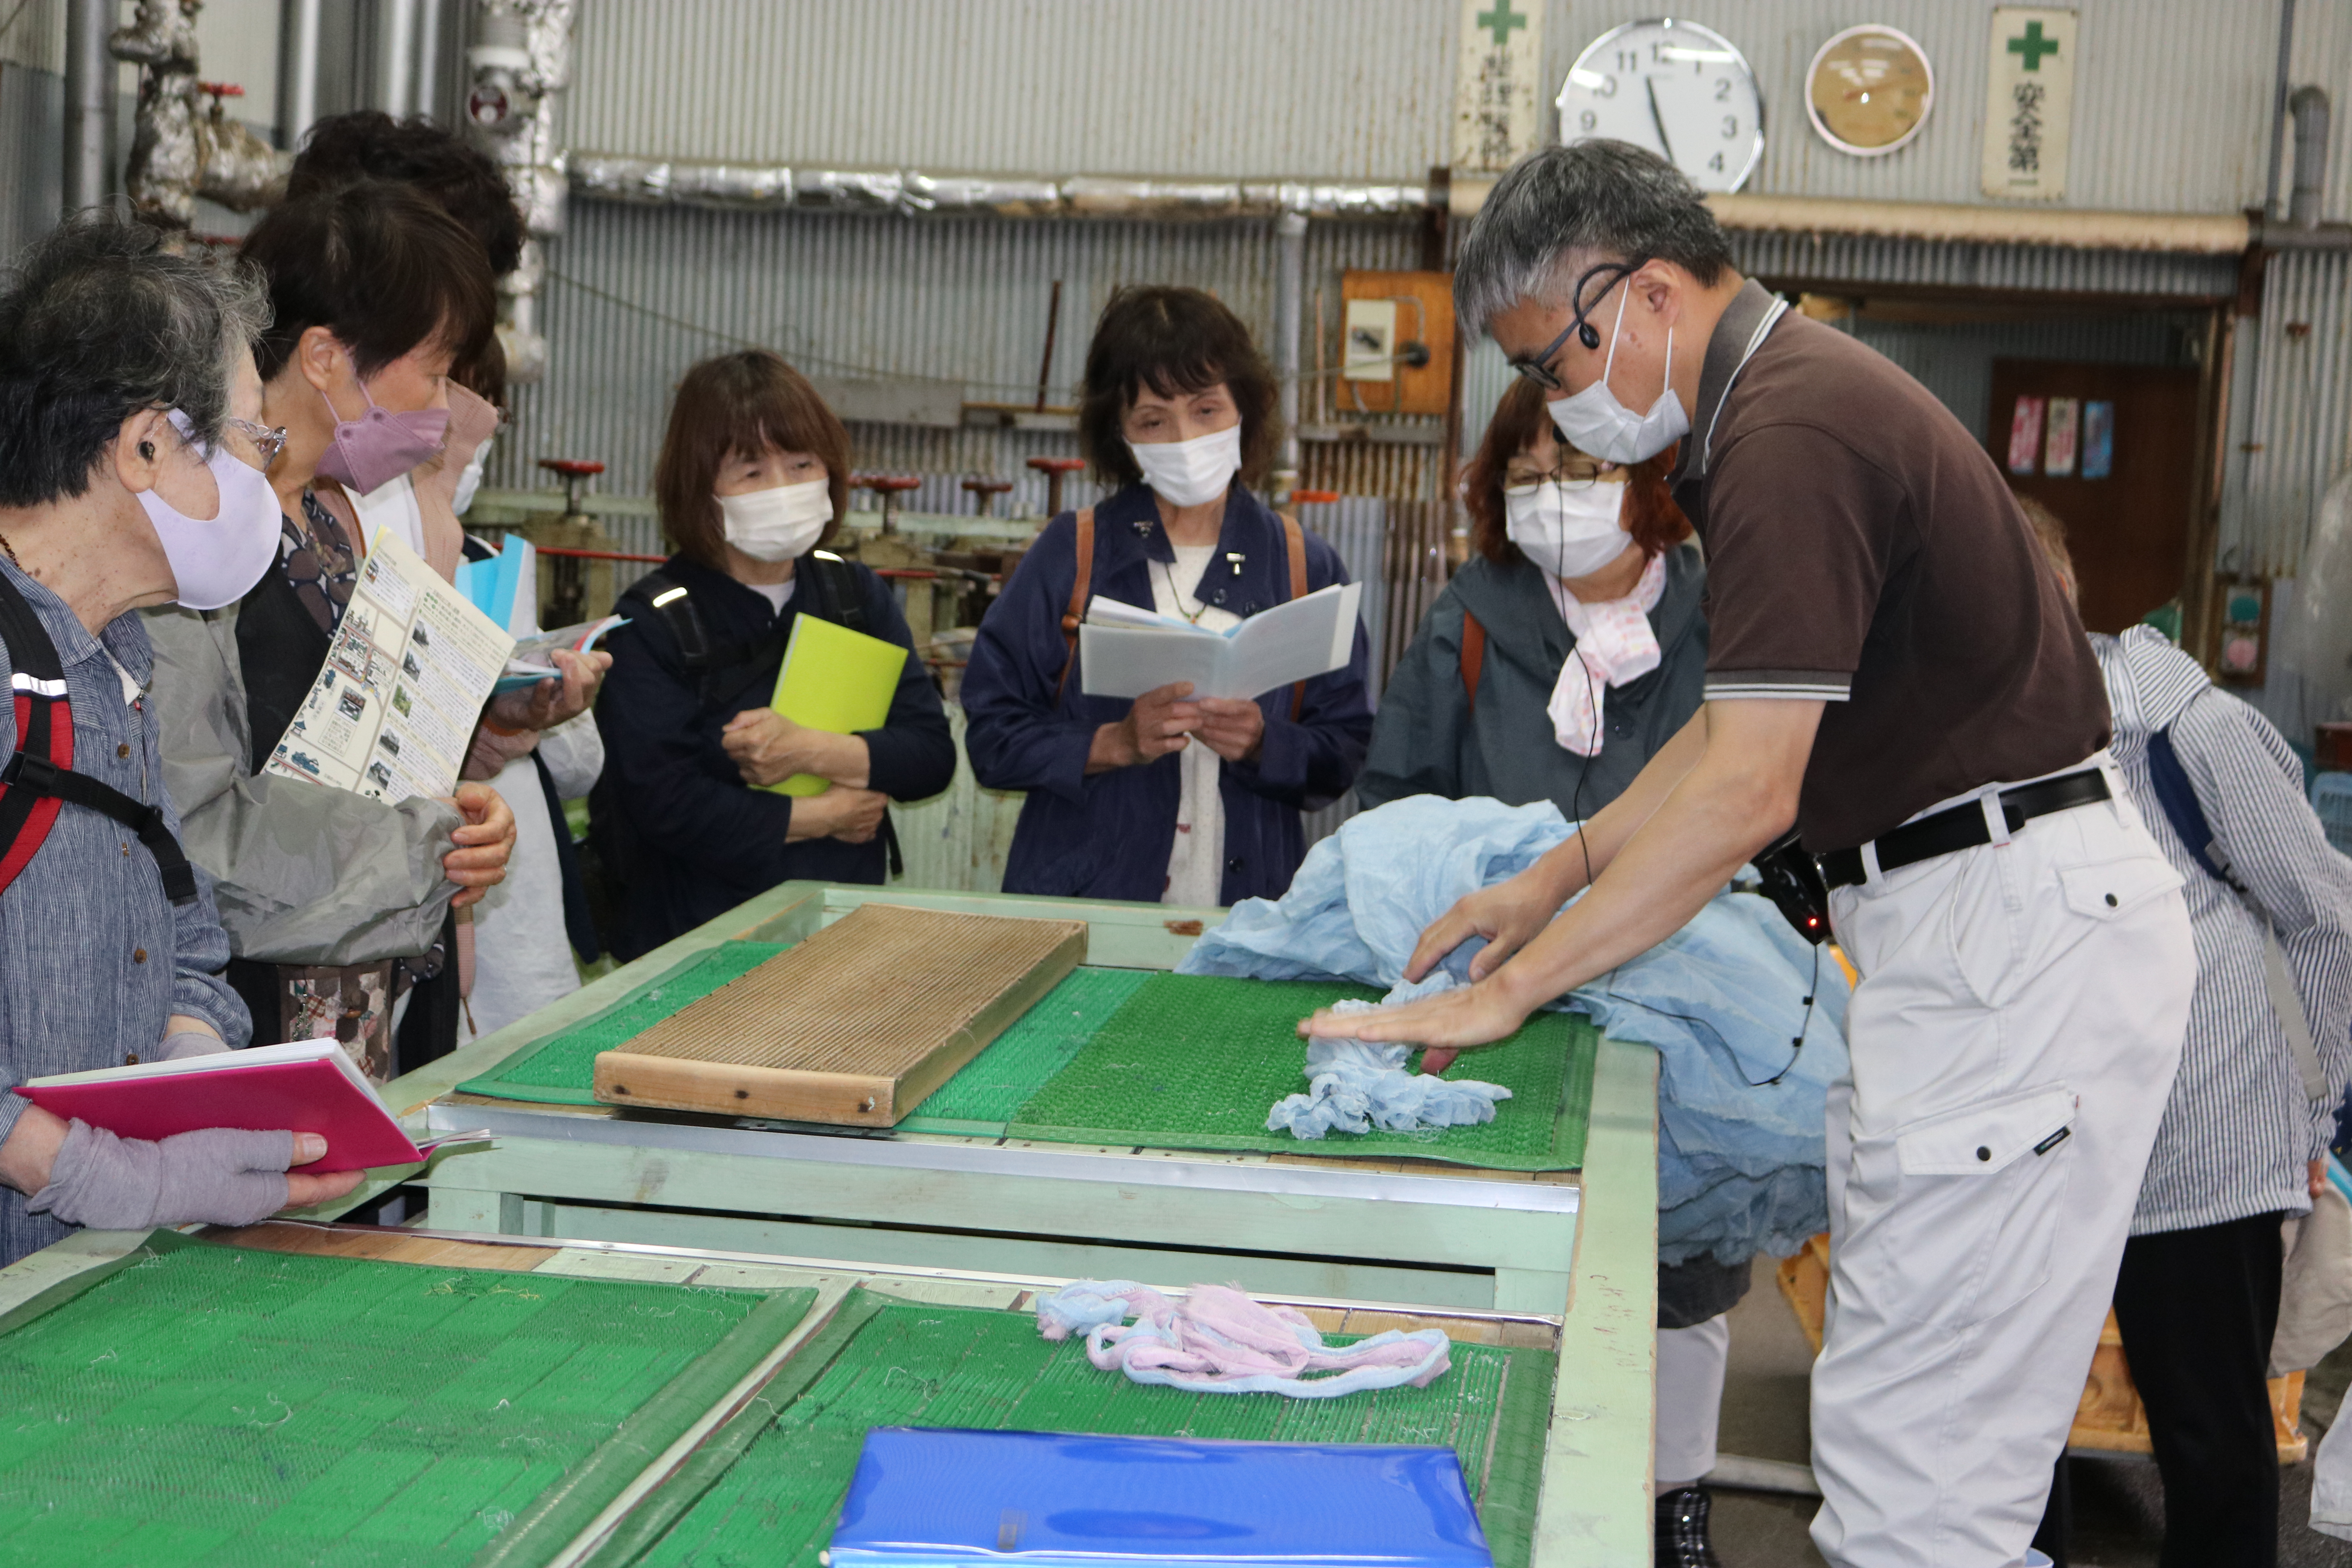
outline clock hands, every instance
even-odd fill
[[[1661,142],[1661,148],[1669,163],[1678,163],[1672,151],[1660,110],[1654,89],[1654,79],[1644,77],[1644,80],[1653,122]]]

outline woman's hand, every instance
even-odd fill
[[[36,1105],[25,1108],[0,1150],[0,1181],[30,1197],[49,1193],[46,1211],[68,1223],[105,1228],[137,1229],[196,1221],[233,1225],[251,1224],[281,1208],[310,1206],[345,1195],[363,1180],[363,1171],[307,1175],[292,1169],[325,1157],[329,1142],[318,1133],[254,1132],[212,1128],[155,1142],[123,1139],[67,1121]]]
[[[888,797],[878,792],[836,784],[817,795],[794,798],[786,837],[787,843],[830,837],[854,845],[870,841],[880,828]]]
[[[1486,938],[1487,945],[1472,960],[1468,977],[1474,982],[1484,980],[1550,921],[1558,914],[1559,903],[1536,865],[1504,881],[1465,895],[1444,916],[1425,929],[1403,972],[1408,983],[1422,980],[1458,946],[1474,936]]]
[[[1423,1044],[1427,1047],[1420,1069],[1428,1075],[1442,1072],[1462,1049],[1496,1042],[1517,1031],[1529,1012],[1507,996],[1501,984],[1487,983],[1445,991],[1410,1004],[1372,1012],[1334,1016],[1323,1009],[1297,1026],[1299,1036]]]
[[[465,820],[450,836],[456,847],[442,858],[446,877],[461,889],[451,900],[451,909],[463,909],[479,901],[489,888],[503,880],[515,839],[516,826],[510,809],[495,790],[481,783],[460,783],[449,803],[457,809]]]
[[[488,706],[485,717],[508,732],[548,729],[579,715],[592,706],[604,678],[613,662],[611,654],[596,651],[582,654],[560,648],[551,655],[551,661],[562,673],[562,679],[541,679],[533,686],[496,696]]]
[[[1190,700],[1193,688],[1191,682],[1178,682],[1154,689],[1136,700],[1125,720],[1098,727],[1091,745],[1086,771],[1090,775],[1153,762],[1187,745],[1191,733],[1202,727],[1203,703]]]
[[[1261,749],[1265,729],[1263,710],[1255,700],[1234,699],[1202,699],[1198,704],[1202,718],[1195,737],[1225,761],[1236,763],[1254,760]]]
[[[869,781],[870,750],[862,736],[838,734],[803,726],[767,707],[746,710],[729,721],[721,733],[722,746],[748,785],[766,786],[800,773],[813,774],[862,792]]]

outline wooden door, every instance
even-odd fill
[[[1991,367],[1988,446],[2017,493],[2039,500],[2063,521],[2079,583],[2081,618],[2089,631],[2118,633],[2179,594],[2195,496],[2199,375],[2195,369],[1996,359]],[[2084,411],[2095,401],[2111,407],[2112,455],[2104,477],[2084,478]],[[2075,439],[2070,473],[2048,473],[2052,442],[2046,412],[2051,399],[2074,399]],[[2041,400],[2042,432],[2032,447],[2030,472],[2019,472],[2011,448],[2012,426],[2021,398]]]

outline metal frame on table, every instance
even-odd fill
[[[1654,1187],[1603,1179],[1590,1208],[1611,1222],[1612,1241],[1589,1244],[1578,1258],[1579,1299],[1566,1315],[1442,1310],[1298,1296],[1287,1297],[1329,1333],[1437,1325],[1456,1337],[1491,1342],[1554,1342],[1559,1354],[1530,1568],[1626,1568],[1650,1563],[1650,1285],[1655,1253],[1635,1242],[1629,1207],[1654,1208]],[[802,1325],[662,1454],[553,1561],[558,1566],[583,1563],[636,1504],[762,1384],[855,1285],[921,1302],[1013,1310],[1028,1304],[1025,1292],[1057,1289],[1062,1278],[929,1268],[882,1268],[836,1261],[652,1245],[271,1222],[245,1231],[208,1232],[210,1238],[246,1247],[457,1268],[499,1268],[580,1277],[750,1288],[814,1287],[818,1297]],[[82,1232],[0,1271],[0,1316],[137,1248],[146,1233]],[[1595,1141],[1630,1146],[1650,1136],[1646,1114],[1635,1104],[1595,1105]]]

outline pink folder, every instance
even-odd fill
[[[334,1040],[297,1042],[177,1060],[32,1079],[15,1091],[61,1118],[77,1119],[122,1137],[152,1141],[205,1127],[317,1132],[328,1140],[328,1154],[299,1170],[313,1174],[421,1163],[426,1155],[406,1135]]]

